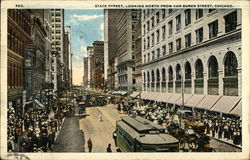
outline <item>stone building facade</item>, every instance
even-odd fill
[[[191,94],[229,96],[233,96],[240,97],[242,93],[242,75],[241,71],[242,67],[241,50],[241,26],[242,22],[241,15],[241,10],[233,9],[222,10],[218,9],[182,9],[178,10],[168,9],[162,9],[158,10],[143,10],[142,17],[142,61],[143,91],[153,92],[180,93],[184,85],[184,94]]]
[[[108,9],[106,10],[104,10],[104,58],[105,68],[104,66],[105,72],[105,79],[107,83],[106,84],[107,89],[111,90],[115,90],[117,87],[116,83],[117,81],[117,72],[116,65],[115,61],[117,60],[117,20],[118,10]]]
[[[140,10],[118,10],[117,23],[117,54],[118,62],[117,67],[118,85],[118,89],[121,90],[131,92],[136,89],[135,88],[136,81],[134,76],[135,66],[135,52],[134,54],[135,46],[135,25],[137,24],[140,17]]]
[[[31,44],[32,43],[31,36],[31,14],[30,10],[22,9],[24,10],[14,9],[8,9],[8,15],[7,13],[8,22],[7,26],[8,34],[7,55],[8,54],[7,62],[8,68],[8,82],[7,80],[8,88],[8,107],[12,106],[16,109],[22,109],[22,103],[23,90],[25,89],[24,82],[25,73],[24,72],[24,65],[23,67],[25,57],[24,53],[25,47],[27,44]]]
[[[141,48],[141,22],[137,22],[139,23],[135,26],[135,73],[136,87],[135,85],[136,91],[142,92],[140,91],[142,91],[141,87],[142,82],[141,65],[142,60],[141,55],[142,55]]]
[[[83,80],[83,86],[87,88],[88,86],[88,71],[89,73],[88,68],[88,60],[89,58],[88,57],[84,57],[83,60],[84,71]]]
[[[91,72],[94,72],[93,77],[93,88],[103,90],[104,88],[104,42],[102,41],[94,41],[93,44],[93,52],[92,59],[93,64],[91,65],[94,67],[90,69],[94,70]]]
[[[63,56],[64,58],[63,53],[64,53],[63,48],[64,50],[63,44],[64,26],[64,10],[62,9],[52,9],[52,46],[53,50],[52,67],[52,82],[54,86],[54,92],[58,90],[63,88],[64,77],[63,76],[63,65],[64,67],[63,61],[64,63]]]

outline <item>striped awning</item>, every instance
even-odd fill
[[[192,107],[196,107],[197,106],[200,101],[201,103],[201,100],[206,96],[204,94],[198,95],[200,94],[193,94],[192,98],[191,96],[190,99],[187,100],[187,102],[185,102],[185,106]]]
[[[176,102],[181,96],[181,94],[177,93],[172,93],[172,96],[167,100],[166,101],[167,103],[176,104]]]
[[[184,94],[184,106],[185,104],[193,95],[194,94]],[[182,95],[176,102],[176,104],[181,105],[182,105]]]
[[[221,97],[222,96],[214,95],[205,95],[205,97],[198,103],[196,107],[199,108],[208,110],[214,106]]]
[[[222,96],[212,108],[210,108],[210,110],[224,113],[228,114],[239,102],[241,99],[241,97],[237,96]]]
[[[141,93],[139,92],[134,92],[129,96],[135,98],[136,97]]]
[[[241,117],[242,115],[242,100],[236,105],[237,106],[233,108],[230,112],[230,114],[232,114],[237,115]]]

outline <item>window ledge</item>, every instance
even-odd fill
[[[203,21],[203,17],[202,17],[198,19],[194,22],[196,24],[202,21]]]
[[[179,29],[179,30],[175,32],[175,34],[179,34],[181,31],[181,29]]]
[[[208,14],[207,16],[209,17],[215,15],[217,12],[218,14],[218,9],[215,10],[209,13]]]

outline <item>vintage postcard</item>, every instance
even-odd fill
[[[67,160],[76,159],[129,159],[134,160],[145,159],[149,160],[156,159],[240,159],[245,160],[249,159],[249,43],[249,25],[250,5],[248,1],[147,1],[33,1],[29,0],[19,1],[1,1],[1,97],[1,159],[32,159],[63,159]]]

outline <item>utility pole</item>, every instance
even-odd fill
[[[182,111],[184,108],[184,83],[183,76],[181,76],[181,85],[182,99]]]

